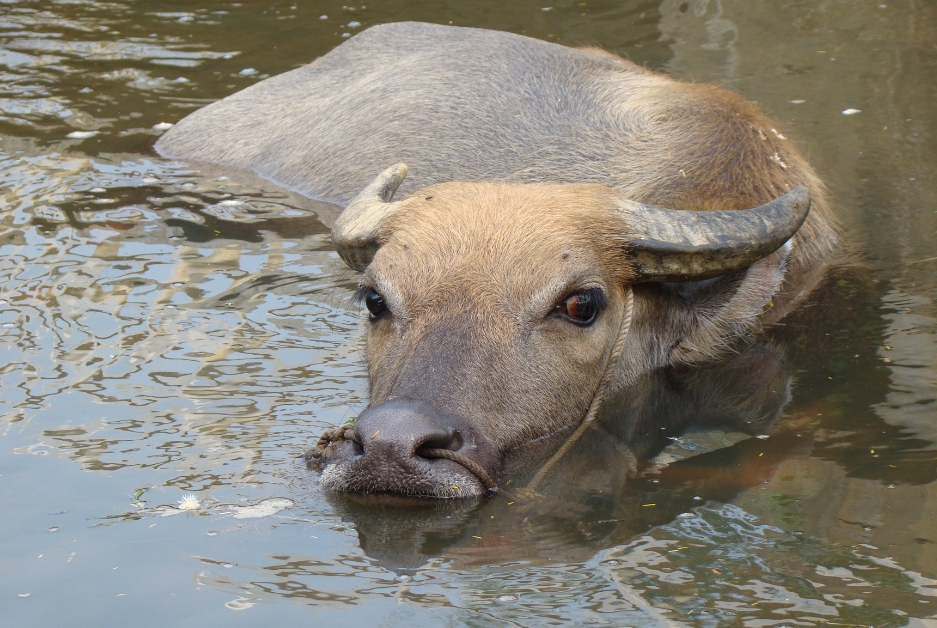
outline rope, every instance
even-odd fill
[[[345,440],[356,442],[360,442],[354,432],[354,426],[351,422],[336,427],[326,429],[318,441],[315,447],[309,449],[301,455],[308,462],[320,462],[328,456],[333,445]],[[497,485],[483,467],[473,460],[463,454],[450,450],[438,448],[425,448],[417,450],[417,455],[424,458],[433,459],[448,459],[460,465],[477,477],[487,490],[497,490]]]
[[[314,461],[321,462],[330,452],[331,446],[343,440],[358,442],[358,440],[354,433],[354,423],[346,423],[332,428],[327,428],[319,439],[315,447],[309,449],[299,456],[305,458],[308,464]]]
[[[633,316],[634,300],[633,289],[628,285],[625,310],[616,342],[605,366],[605,371],[583,421],[577,429],[553,456],[545,463],[527,486],[518,492],[530,496],[536,493],[535,489],[554,465],[569,451],[595,419],[607,393],[623,349],[625,340],[630,330]],[[315,446],[301,455],[309,463],[314,461],[320,462],[326,458],[333,445],[345,440],[361,443],[354,432],[354,423],[347,423],[336,427],[325,430]],[[498,486],[483,467],[469,457],[454,451],[438,448],[418,449],[418,455],[425,458],[447,459],[460,465],[477,477],[487,490],[492,491],[498,490]]]
[[[475,475],[488,491],[494,491],[498,489],[497,485],[485,470],[485,469],[472,459],[458,452],[445,449],[433,448],[431,449],[421,449],[416,453],[425,458],[438,458],[447,459],[457,463],[464,467],[470,472]]]
[[[633,316],[634,301],[633,290],[628,286],[625,311],[620,326],[618,337],[606,364],[605,371],[585,417],[583,421],[577,429],[552,457],[544,464],[524,490],[527,495],[535,494],[536,488],[550,470],[572,447],[596,418],[601,405],[605,398],[622,352],[626,338],[630,330]]]

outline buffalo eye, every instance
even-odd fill
[[[556,312],[562,316],[579,325],[586,326],[593,324],[601,311],[607,304],[607,298],[601,290],[593,289],[576,292],[568,296],[556,306]]]
[[[371,321],[375,321],[387,311],[387,306],[382,296],[375,291],[369,289],[364,296],[364,303],[369,312],[369,317]]]

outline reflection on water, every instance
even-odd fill
[[[7,2],[0,7],[0,493],[4,501],[0,610],[13,623],[49,624],[82,616],[164,625],[197,614],[213,623],[305,620],[349,624],[541,625],[548,623],[638,625],[937,625],[937,345],[935,107],[937,10],[919,1],[861,5],[822,0],[777,4],[723,0],[532,3],[387,3],[365,7],[325,3],[215,3]],[[295,458],[326,427],[355,416],[368,401],[360,312],[349,302],[355,279],[330,248],[327,231],[339,208],[311,201],[247,174],[206,169],[156,158],[151,143],[172,123],[199,106],[313,59],[369,25],[403,18],[500,28],[563,43],[596,43],[679,77],[719,82],[761,103],[825,176],[844,222],[847,246],[842,263],[796,315],[719,364],[655,373],[615,402],[530,497],[519,490],[533,471],[529,460],[512,465],[512,485],[494,499],[468,503],[395,502],[363,496],[321,494],[316,475]],[[184,493],[196,494],[200,508],[179,510]],[[542,442],[542,460],[558,442]]]

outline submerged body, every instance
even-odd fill
[[[372,398],[355,429],[357,441],[335,444],[322,478],[330,488],[450,497],[482,494],[484,485],[456,461],[420,456],[428,448],[462,452],[497,478],[505,451],[579,425],[609,367],[616,391],[653,369],[712,358],[767,319],[781,316],[809,285],[808,278],[836,242],[820,179],[775,128],[750,103],[720,88],[680,83],[601,51],[572,49],[506,33],[401,22],[368,29],[310,65],[267,80],[190,115],[160,139],[156,148],[165,155],[244,168],[316,198],[347,204],[385,167],[403,160],[410,168],[376,193],[385,202],[398,190],[399,203],[366,203],[350,219],[347,211],[333,236],[344,259],[363,272],[361,292],[371,311],[368,356]],[[638,224],[649,216],[674,217],[651,206],[680,210],[741,210],[762,205],[796,188],[804,185],[812,202],[811,212],[768,248],[705,268],[685,260],[702,245],[727,258],[724,233],[701,244],[692,229],[666,252],[678,261],[655,273],[647,270],[647,232],[671,234],[688,228]],[[621,357],[610,360],[629,302],[633,308]],[[596,310],[589,321],[570,310],[588,306]]]

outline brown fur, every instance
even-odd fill
[[[406,200],[384,228],[384,244],[360,281],[381,293],[390,305],[392,317],[371,324],[368,355],[372,406],[397,398],[432,399],[433,403],[459,415],[471,417],[479,430],[504,450],[566,427],[582,417],[601,376],[621,320],[624,287],[632,278],[623,254],[625,242],[613,215],[616,195],[606,187],[585,185],[443,184],[425,189]],[[609,309],[593,327],[580,327],[551,315],[557,302],[577,289],[600,287],[609,295]]]

